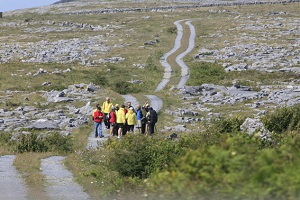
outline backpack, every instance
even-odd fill
[[[154,110],[150,110],[150,122],[153,123],[157,123],[158,119],[157,112]]]

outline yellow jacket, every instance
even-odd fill
[[[132,111],[134,110],[129,109],[128,112],[127,111],[125,118],[126,116],[127,124],[129,125],[133,125],[137,124],[137,119],[136,114]]]
[[[109,103],[106,101],[104,102],[103,103],[102,108],[102,112],[105,113],[109,113],[111,110],[113,104],[110,102]]]
[[[126,122],[125,114],[124,109],[125,108],[121,108],[116,112],[116,116],[117,120],[116,118],[116,123],[121,123],[125,124]]]

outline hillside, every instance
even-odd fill
[[[0,20],[0,66],[2,70],[0,77],[0,129],[2,135],[11,134],[15,138],[32,133],[44,134],[56,132],[63,136],[79,137],[83,142],[76,146],[76,153],[88,143],[88,135],[93,132],[93,126],[90,116],[93,109],[97,103],[102,103],[108,95],[114,104],[123,104],[130,99],[135,105],[150,101],[151,105],[159,111],[159,121],[156,126],[156,135],[160,138],[166,138],[174,132],[180,137],[191,134],[201,134],[208,130],[207,125],[217,119],[243,119],[238,130],[249,135],[258,133],[263,137],[273,132],[262,123],[262,118],[279,108],[297,106],[299,102],[300,43],[299,37],[300,11],[299,1],[215,1],[115,1],[75,0],[73,1],[59,1],[52,5],[28,9],[5,12]],[[69,152],[67,156],[68,167],[84,185],[94,175],[88,175],[83,181],[77,171],[79,167],[69,163],[78,158]],[[5,145],[0,151],[1,155],[16,154],[15,150]],[[110,149],[118,145],[109,140]],[[91,156],[89,151],[81,157]],[[134,180],[125,180],[128,185]],[[100,194],[89,194],[94,197]],[[37,160],[44,156],[38,155]]]

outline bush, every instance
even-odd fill
[[[299,129],[300,115],[300,105],[298,104],[292,107],[288,107],[286,106],[278,108],[273,112],[267,114],[261,118],[262,121],[267,129],[272,132],[281,133],[288,131],[298,130]]]
[[[70,138],[71,137],[61,135],[60,133],[56,132],[52,132],[45,135],[38,134],[33,132],[34,133],[26,134],[21,134],[18,139],[16,147],[17,152],[21,153],[28,152],[70,152],[72,149],[72,144]]]
[[[114,154],[110,160],[110,166],[115,170],[119,172],[122,176],[129,177],[147,178],[148,176],[156,170],[160,170],[167,166],[172,160],[181,154],[181,151],[177,143],[172,141],[167,140],[163,140],[153,137],[149,137],[142,135],[126,135],[123,140],[114,142],[110,139],[106,147],[107,148],[114,148]]]
[[[212,120],[212,124],[214,125],[215,131],[222,133],[229,133],[236,132],[240,131],[240,126],[243,124],[244,120],[243,118],[235,117],[230,118],[226,118],[220,117],[222,118],[216,118]]]
[[[166,33],[172,34],[176,34],[177,33],[177,29],[174,25],[174,27],[168,27],[166,31],[168,32]]]
[[[11,133],[1,132],[0,133],[0,143],[3,144],[8,143],[10,140],[12,136],[12,134]]]
[[[114,91],[120,94],[137,93],[139,93],[141,90],[141,86],[139,85],[134,84],[124,81],[119,81],[114,84]]]
[[[300,182],[299,169],[300,161],[299,157],[300,149],[300,134],[287,134],[283,140],[271,149],[270,146],[261,149],[261,138],[257,138],[246,134],[235,134],[233,135],[225,134],[226,138],[219,145],[201,146],[198,149],[188,150],[184,156],[177,158],[172,166],[154,174],[150,177],[151,181],[152,191],[157,194],[152,198],[161,199],[258,199],[300,199]]]

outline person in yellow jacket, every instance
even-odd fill
[[[118,138],[121,138],[123,130],[123,127],[126,122],[125,111],[125,105],[122,105],[120,109],[116,112],[116,119],[117,117],[116,121],[118,128]]]
[[[134,125],[138,124],[137,123],[137,118],[135,113],[134,112],[133,106],[132,108],[131,106],[129,110],[128,108],[128,112],[127,112],[125,117],[127,121],[128,128],[128,132],[132,132],[133,134],[134,130]]]
[[[106,97],[106,101],[104,102],[103,103],[102,107],[102,111],[104,114],[104,123],[106,127],[106,129],[110,129],[109,114],[113,105],[110,101],[110,98],[108,97]]]

